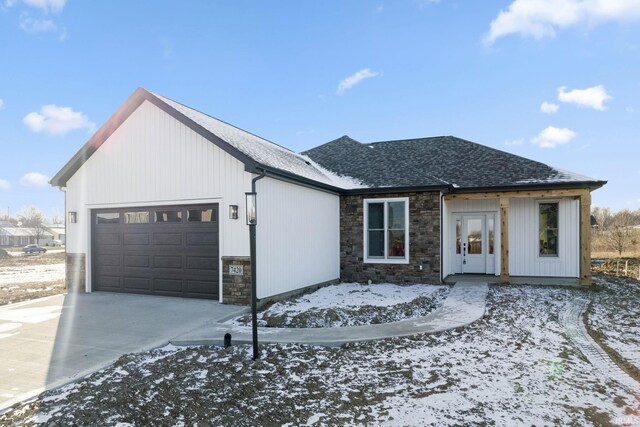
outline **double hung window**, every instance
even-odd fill
[[[408,235],[408,198],[394,198],[392,199],[365,199],[364,204],[365,227],[364,240],[365,262],[398,263],[407,263],[409,258],[408,253],[409,246]]]

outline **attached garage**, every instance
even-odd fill
[[[92,266],[94,290],[116,292],[185,297],[219,299],[219,235],[218,204],[205,205],[144,207],[92,210]]]

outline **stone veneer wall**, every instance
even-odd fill
[[[223,303],[237,305],[250,305],[251,301],[251,261],[250,257],[240,257],[226,256],[222,257],[223,279]],[[243,267],[243,275],[231,275],[229,272],[229,265],[237,265]]]
[[[341,281],[346,282],[366,282],[370,279],[374,282],[409,283],[440,283],[440,192],[410,192],[366,195],[340,196],[340,233]],[[409,264],[380,264],[363,262],[364,246],[363,238],[364,216],[364,199],[389,198],[396,197],[409,197]]]
[[[82,293],[86,292],[86,255],[79,253],[66,253],[65,258],[66,267],[65,276],[65,283],[67,292],[78,292]]]

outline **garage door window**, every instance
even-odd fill
[[[99,224],[118,224],[120,221],[120,213],[116,212],[109,212],[107,213],[100,213],[96,214],[96,223]]]
[[[124,219],[126,224],[149,224],[149,211],[141,211],[139,212],[124,212]]]
[[[216,220],[213,209],[188,209],[188,222],[213,222]]]
[[[182,210],[156,210],[155,213],[155,223],[178,223],[182,222]]]

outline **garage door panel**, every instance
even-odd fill
[[[219,263],[217,257],[188,256],[187,257],[187,268],[191,269],[204,270],[212,270],[217,271]]]
[[[96,277],[96,284],[100,289],[107,290],[117,290],[121,289],[121,281],[119,276],[114,276],[100,275]]]
[[[211,282],[192,280],[186,280],[187,288],[187,292],[195,294],[212,294],[212,284]]]
[[[154,261],[154,268],[170,268],[183,269],[183,257],[180,255],[157,255],[153,257]]]
[[[121,241],[120,240],[120,234],[115,233],[111,232],[103,232],[101,233],[95,233],[94,236],[99,242],[101,246],[109,246],[111,245],[120,246]]]
[[[125,254],[123,257],[123,265],[126,267],[150,267],[150,257],[147,255],[135,255]]]
[[[219,238],[217,216],[217,205],[197,205],[192,207],[171,206],[167,207],[129,208],[113,209],[93,212],[93,222],[92,249],[94,290],[204,298],[217,298],[219,286]],[[183,212],[175,217],[176,221],[155,221],[157,211]],[[96,214],[117,216],[121,219],[108,224],[96,220]],[[187,209],[202,213],[200,221],[185,221]],[[126,217],[137,218],[148,218],[148,222],[125,223]],[[195,213],[188,218],[199,219]],[[149,217],[143,212],[153,212]],[[213,221],[204,222],[205,217]]]
[[[204,231],[197,231],[187,232],[187,246],[201,246],[206,245],[214,247],[218,246],[218,232],[208,232]]]
[[[183,293],[183,280],[179,279],[173,279],[175,280],[167,279],[155,279],[153,282],[154,291],[155,290],[166,292]]]
[[[103,254],[97,258],[96,263],[97,266],[120,266],[120,262],[121,258],[119,254]]]
[[[151,281],[149,278],[139,277],[124,277],[123,284],[124,289],[133,290],[151,290]]]
[[[153,241],[154,245],[165,245],[182,246],[183,242],[183,237],[182,233],[172,232],[155,232],[153,235]]]
[[[149,233],[133,233],[129,231],[123,237],[123,241],[124,245],[128,246],[139,245],[150,245],[150,238]]]

